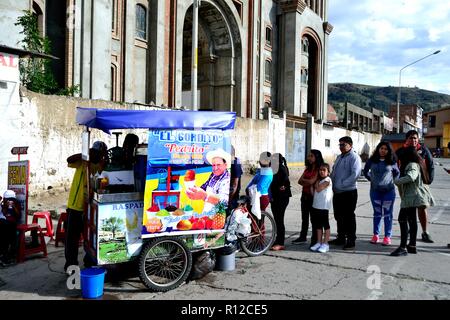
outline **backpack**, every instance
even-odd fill
[[[419,157],[420,159],[419,164],[421,171],[421,176],[423,183],[428,185],[431,184],[430,176],[426,162],[426,160],[420,156]]]

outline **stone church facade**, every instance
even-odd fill
[[[52,54],[60,59],[53,62],[53,70],[61,87],[79,85],[82,98],[191,108],[191,83],[193,0],[18,0],[0,4],[0,8],[6,17],[0,23],[9,33],[2,42],[7,45],[18,47],[17,42],[21,37],[19,28],[14,25],[15,19],[21,15],[23,10],[31,10],[38,16],[39,28],[52,41]],[[327,67],[328,39],[333,27],[327,21],[327,0],[201,0],[198,12],[198,83],[197,88],[199,109],[234,111],[240,116],[255,119],[265,119],[269,108],[274,112],[285,111],[288,116],[301,119],[310,113],[314,119],[326,121],[327,91]]]

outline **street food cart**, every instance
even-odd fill
[[[177,287],[188,277],[192,264],[191,252],[222,247],[225,243],[224,228],[228,195],[209,195],[204,198],[191,198],[185,190],[198,190],[213,177],[211,162],[206,159],[211,151],[226,157],[231,153],[231,133],[235,123],[235,113],[228,112],[154,110],[123,110],[84,108],[78,107],[76,118],[77,123],[85,126],[82,138],[82,154],[88,169],[88,191],[84,237],[85,251],[96,265],[109,265],[139,259],[139,276],[148,288],[159,291],[166,291]],[[89,172],[88,160],[92,128],[110,134],[111,130],[148,129],[148,140],[146,144],[139,144],[135,147],[133,168],[129,170],[107,165],[101,173]],[[226,184],[223,188],[229,190],[229,178],[219,182]],[[121,152],[107,152],[110,157]],[[115,159],[107,159],[111,164]]]

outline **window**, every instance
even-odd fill
[[[259,55],[257,55],[256,62],[256,82],[260,81],[259,80],[259,77],[260,63]]]
[[[112,24],[112,36],[118,38],[119,36],[119,9],[120,3],[119,5],[118,0],[112,0],[112,20],[111,18]]]
[[[301,71],[301,83],[303,84],[307,84],[308,80],[308,70],[306,68],[302,68]]]
[[[142,5],[137,3],[136,8],[136,31],[135,36],[140,39],[146,40],[146,35],[147,15],[146,8]]]
[[[111,67],[111,85],[110,100],[113,101],[117,101],[117,95],[116,97],[117,89],[116,91],[117,81],[117,66],[114,64],[112,64]]]
[[[428,127],[431,128],[435,128],[436,126],[436,115],[430,115],[428,118]]]
[[[330,139],[325,139],[325,147],[330,147],[331,146]]]
[[[33,1],[32,6],[34,16],[37,18],[39,34],[42,36],[44,36],[44,28],[43,11],[40,6],[37,2]]]
[[[116,19],[115,15],[116,5],[116,1],[114,0],[112,2],[112,7],[111,5],[112,11],[112,21],[111,19],[112,25],[112,31],[116,30],[115,29],[115,25]]]
[[[270,27],[266,27],[266,42],[267,46],[271,47],[272,45],[272,28]]]
[[[308,53],[309,51],[309,42],[307,38],[306,37],[302,39],[302,49],[303,53]]]
[[[271,83],[272,81],[272,77],[271,62],[270,60],[266,60],[265,63],[265,82]]]
[[[238,13],[241,19],[242,19],[242,1],[238,0],[233,0],[234,6],[235,6]]]

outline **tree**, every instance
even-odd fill
[[[115,239],[115,233],[122,230],[123,228],[123,220],[120,218],[114,217],[110,217],[104,221],[102,228],[103,231],[108,231],[113,233],[113,239]]]
[[[58,89],[57,83],[51,71],[49,59],[41,58],[31,57],[29,58],[20,59],[19,66],[22,84],[28,89],[35,92],[46,94],[54,94]],[[19,17],[15,25],[20,25],[23,29],[20,33],[24,35],[24,39],[21,41],[23,49],[46,54],[51,54],[49,38],[40,36],[37,18],[31,11],[24,11],[25,15]]]

